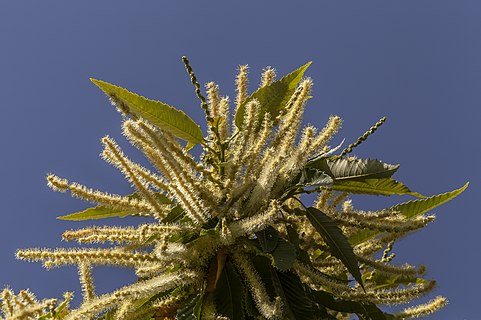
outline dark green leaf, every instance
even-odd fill
[[[251,295],[248,290],[245,290],[244,299],[244,303],[246,314],[245,314],[247,318],[250,317],[256,319],[257,319],[262,316],[261,315],[257,308],[253,299]]]
[[[272,301],[277,295],[276,290],[274,287],[273,283],[271,270],[273,270],[272,264],[271,260],[263,256],[255,256],[252,260],[255,269],[265,286],[267,293]]]
[[[312,296],[313,300],[320,304],[332,310],[342,312],[351,313],[355,313],[359,315],[361,319],[378,320],[386,320],[390,319],[387,314],[384,313],[372,303],[363,303],[355,301],[346,300],[338,299],[331,294],[327,292],[321,291],[310,291],[310,295]]]
[[[365,179],[364,181],[350,180],[345,180],[335,181],[333,185],[330,186],[331,189],[346,192],[360,194],[368,194],[389,196],[392,195],[410,195],[422,198],[424,196],[416,192],[412,192],[409,188],[402,183],[397,181],[390,178],[384,178],[382,179]]]
[[[329,175],[322,171],[315,168],[306,167],[300,172],[298,180],[297,185],[305,187],[320,186],[329,186],[333,184],[333,179]]]
[[[390,178],[398,169],[400,165],[393,165],[384,163],[376,159],[355,159],[351,158],[339,159],[318,158],[318,159],[311,161],[306,164],[306,167],[314,168],[324,172],[333,178],[337,181],[344,180],[352,180],[363,181],[366,179],[377,179]]]
[[[329,247],[332,255],[341,260],[341,261],[359,284],[363,286],[361,275],[356,257],[351,246],[339,227],[338,227],[336,222],[316,208],[312,207],[307,208],[306,215],[310,222],[323,238]]]
[[[188,116],[184,112],[159,101],[151,100],[131,92],[118,86],[100,80],[92,79],[90,80],[101,89],[105,93],[106,93],[119,108],[128,113],[132,113],[147,120],[158,127],[173,134],[177,137],[193,144],[197,144],[203,142],[203,134],[199,126]]]
[[[217,312],[227,317],[232,320],[241,320],[245,319],[243,301],[245,288],[239,276],[231,263],[228,260],[225,265],[214,292],[214,296]]]
[[[253,260],[254,266],[262,281],[271,300],[278,296],[281,297],[283,306],[284,318],[282,319],[293,319],[297,320],[304,319],[313,319],[313,314],[314,310],[312,304],[307,297],[301,282],[295,274],[291,272],[283,273],[273,268],[270,260],[262,256],[255,256]]]
[[[219,221],[220,220],[216,217],[213,218],[209,220],[203,225],[202,226],[203,229],[211,229],[216,227]]]
[[[176,317],[177,320],[194,320],[199,319],[194,314],[194,308],[201,297],[200,294],[196,294],[198,295],[193,295],[187,299],[183,305],[177,310]]]
[[[291,269],[294,262],[297,254],[294,245],[287,241],[279,237],[277,246],[272,253],[274,261],[274,266],[278,268],[278,269],[282,271],[286,271]]]
[[[276,118],[279,113],[287,104],[289,100],[302,78],[304,73],[311,63],[309,62],[279,80],[272,83],[272,84],[258,89],[249,97],[244,102],[238,109],[235,116],[235,123],[238,128],[242,128],[246,104],[253,99],[257,99],[261,105],[260,120],[263,118],[265,113],[269,112],[272,118]]]
[[[299,235],[295,229],[295,228],[290,225],[288,225],[286,229],[287,229],[287,233],[289,242],[293,244],[297,251],[298,248],[299,250],[300,238],[299,240]]]
[[[255,233],[256,236],[264,252],[272,252],[276,247],[278,243],[278,239],[279,237],[278,233],[273,227],[269,226],[265,229]]]
[[[304,289],[304,287],[297,275],[291,272],[278,272],[271,270],[274,272],[273,277],[274,283],[277,290],[283,301],[283,309],[288,319],[297,320],[312,320],[315,312],[312,302],[308,297]]]

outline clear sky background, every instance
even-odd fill
[[[449,297],[450,305],[431,319],[479,319],[481,219],[480,207],[481,129],[481,0],[369,1],[252,1],[9,1],[0,1],[0,204],[0,286],[9,285],[17,291],[28,286],[40,297],[60,297],[63,291],[74,290],[80,296],[75,266],[45,271],[40,264],[14,260],[16,248],[69,246],[60,240],[62,231],[91,224],[56,220],[55,217],[84,209],[88,204],[51,191],[46,187],[45,176],[48,171],[102,190],[127,194],[131,189],[116,169],[103,162],[98,156],[101,150],[99,139],[109,133],[136,159],[142,158],[120,135],[120,116],[88,78],[93,77],[117,84],[150,98],[158,99],[182,109],[202,124],[203,115],[181,60],[182,55],[188,55],[201,83],[216,80],[224,94],[234,97],[234,79],[238,64],[251,65],[251,89],[256,88],[262,68],[271,64],[281,76],[312,59],[313,63],[306,74],[314,79],[313,99],[309,101],[306,121],[321,127],[332,113],[344,118],[344,127],[333,143],[353,141],[382,116],[388,116],[388,122],[354,153],[360,156],[378,158],[390,163],[401,163],[401,168],[395,177],[420,193],[430,195],[458,188],[469,180],[470,188],[457,199],[435,210],[438,220],[427,228],[395,245],[396,261],[428,265],[427,277],[438,279],[438,287],[431,296],[442,295]],[[97,268],[94,273],[100,293],[134,280],[131,270]],[[356,198],[360,208],[381,208],[407,199],[376,197],[374,199]],[[103,221],[117,225],[139,222],[133,219]]]

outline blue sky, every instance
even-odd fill
[[[321,127],[332,113],[344,118],[343,129],[334,142],[353,141],[382,116],[388,116],[388,122],[355,152],[358,156],[378,158],[390,163],[401,163],[401,168],[395,177],[420,193],[431,195],[454,189],[471,180],[471,186],[462,196],[436,210],[437,222],[395,245],[396,261],[428,265],[427,277],[438,279],[438,287],[433,295],[447,295],[451,304],[431,319],[479,319],[477,292],[481,285],[478,271],[481,260],[480,170],[481,34],[481,2],[475,0],[365,1],[146,1],[0,1],[0,175],[2,179],[0,186],[0,262],[0,286],[9,285],[16,290],[29,287],[41,297],[58,297],[66,290],[79,290],[75,266],[46,271],[38,264],[14,260],[16,248],[69,246],[60,241],[62,231],[91,224],[60,221],[54,217],[87,208],[88,204],[51,191],[46,187],[45,174],[51,172],[96,188],[126,194],[131,189],[120,173],[99,158],[101,137],[110,134],[135,158],[141,159],[135,149],[129,147],[120,134],[120,117],[102,93],[88,79],[92,77],[118,84],[147,97],[161,100],[182,109],[198,122],[203,122],[203,114],[180,59],[182,55],[188,55],[201,83],[216,80],[224,94],[233,97],[235,72],[238,65],[248,63],[251,68],[252,90],[257,84],[262,67],[271,65],[282,75],[309,61],[314,61],[307,73],[315,82],[305,121]],[[101,293],[135,279],[130,271],[99,268],[94,273]],[[358,207],[379,208],[407,199],[378,197],[373,199],[358,198]],[[139,222],[134,219],[104,221],[116,225]]]

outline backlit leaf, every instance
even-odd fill
[[[178,205],[173,208],[172,209],[166,217],[162,219],[162,223],[169,223],[176,222],[180,220],[185,216],[185,212],[184,211],[180,205]]]
[[[193,144],[197,144],[203,142],[203,135],[199,126],[188,116],[184,112],[159,101],[151,100],[131,92],[121,87],[100,80],[92,79],[90,80],[110,97],[115,104],[121,109],[129,112],[145,119],[160,128],[171,133],[177,137],[190,143],[189,148]]]
[[[95,206],[82,211],[63,216],[57,217],[57,219],[62,220],[80,221],[87,220],[95,220],[107,218],[120,217],[122,218],[132,214],[132,212],[127,211],[119,209],[115,209],[110,207],[104,206]],[[158,203],[163,204],[171,204],[172,202],[167,196],[161,193],[155,193],[154,196]],[[127,196],[127,197],[135,199],[139,199],[141,197],[136,193],[132,194]]]
[[[422,199],[419,199],[410,201],[396,205],[388,209],[403,214],[408,220],[427,212],[451,200],[459,195],[468,187],[469,183],[467,183],[462,187],[452,191]],[[370,230],[361,230],[349,237],[349,243],[354,246],[362,243],[382,233],[382,232]]]
[[[94,220],[107,218],[118,217],[122,218],[127,216],[131,214],[130,212],[103,206],[98,206],[90,208],[83,211],[74,213],[68,215],[57,217],[57,219],[62,220],[82,221],[85,220]]]
[[[374,284],[373,289],[377,290],[378,289],[384,289],[393,287],[393,288],[398,286],[401,284],[406,286],[412,284],[419,283],[424,280],[415,276],[409,275],[405,275],[401,274],[399,275],[395,275],[387,274],[379,272],[372,272],[372,275],[368,277],[367,281],[368,281]]]
[[[253,99],[257,99],[261,106],[261,111],[259,117],[259,121],[263,118],[265,113],[269,111],[271,118],[275,118],[279,113],[287,104],[289,100],[302,78],[304,73],[311,63],[309,62],[280,79],[267,86],[260,88],[253,93],[246,100],[238,109],[235,116],[235,123],[238,128],[242,128],[246,104]]]
[[[469,183],[467,183],[462,187],[455,190],[427,198],[410,201],[393,206],[388,210],[399,212],[409,219],[417,216],[427,212],[447,202],[461,194],[464,190],[468,187]]]
[[[331,189],[346,192],[358,194],[368,194],[389,196],[392,195],[410,195],[421,198],[424,196],[416,192],[411,191],[409,188],[402,183],[397,181],[390,178],[385,178],[381,179],[365,179],[364,181],[350,180],[345,180],[335,181],[330,187]]]

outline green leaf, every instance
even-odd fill
[[[462,187],[452,191],[422,199],[419,199],[410,201],[396,205],[388,209],[403,214],[408,220],[427,212],[453,199],[459,195],[468,187],[469,183],[467,183]],[[371,230],[362,230],[349,237],[349,243],[354,246],[362,243],[382,233],[382,232]]]
[[[272,251],[272,255],[274,262],[274,266],[278,268],[279,270],[284,271],[290,270],[296,258],[297,254],[296,250],[293,244],[279,237],[277,246],[273,252]]]
[[[95,206],[82,211],[63,216],[57,217],[57,219],[62,220],[78,221],[89,220],[95,220],[107,218],[118,217],[123,218],[133,213],[123,210],[113,208],[105,206]],[[155,193],[155,197],[159,204],[171,204],[172,202],[165,194],[159,193]],[[130,198],[139,199],[140,197],[137,192],[128,196]]]
[[[199,300],[201,300],[201,295],[199,294],[196,295],[194,294],[186,300],[184,305],[177,309],[176,318],[178,320],[194,320],[199,319],[201,318],[194,315],[194,310],[196,305]]]
[[[412,192],[409,188],[402,183],[397,181],[390,178],[384,178],[382,179],[366,179],[363,181],[349,180],[345,180],[335,181],[330,187],[331,189],[346,192],[360,194],[368,194],[389,196],[392,195],[410,195],[421,198],[424,198],[424,196],[416,192]]]
[[[98,206],[90,208],[83,211],[74,213],[68,215],[57,217],[57,219],[62,220],[80,221],[87,220],[94,220],[107,218],[118,217],[122,218],[127,216],[131,214],[130,212],[103,206]]]
[[[329,247],[332,255],[341,260],[348,270],[353,276],[356,281],[363,287],[361,275],[356,257],[351,246],[339,227],[336,222],[315,207],[309,207],[306,211],[306,216],[314,227],[324,239]]]
[[[151,100],[131,92],[123,88],[100,80],[92,79],[90,80],[100,88],[103,92],[107,94],[118,107],[145,119],[162,129],[171,133],[179,138],[184,140],[192,144],[197,144],[203,142],[203,135],[199,126],[188,116],[184,112],[159,101]]]
[[[166,217],[162,219],[161,223],[169,223],[176,222],[180,220],[185,216],[185,212],[184,211],[180,205],[178,205],[173,208],[172,209]]]
[[[115,315],[116,309],[112,310],[110,310],[105,313],[101,318],[98,319],[100,320],[111,320],[115,319]]]
[[[392,319],[391,315],[384,313],[372,303],[364,303],[355,301],[338,299],[331,294],[327,292],[323,291],[315,291],[311,290],[310,294],[313,300],[326,307],[332,310],[342,312],[351,313],[355,313],[363,319],[376,320],[383,320]]]
[[[37,320],[45,320],[56,319],[61,320],[65,318],[69,313],[69,309],[68,306],[71,301],[71,299],[64,299],[62,302],[51,311],[37,318]]]
[[[269,226],[265,229],[257,232],[255,234],[260,244],[263,251],[268,253],[271,252],[277,247],[278,244],[279,234],[273,227]]]
[[[275,271],[272,266],[272,263],[270,259],[264,256],[257,255],[253,257],[252,261],[254,268],[259,275],[261,279],[263,284],[265,285],[266,291],[271,301],[277,296],[276,290],[273,284],[272,275],[271,271]]]
[[[201,320],[202,316],[202,311],[204,294],[199,294],[196,302],[193,308],[193,314],[196,320]]]
[[[245,314],[247,319],[248,318],[258,319],[262,316],[257,308],[255,303],[251,295],[248,290],[245,290],[244,297],[244,302],[246,314]]]
[[[238,128],[242,128],[246,104],[253,99],[257,99],[261,106],[261,110],[259,120],[263,118],[265,113],[269,112],[272,118],[277,117],[279,113],[287,104],[289,100],[302,78],[304,73],[311,63],[309,62],[296,70],[290,73],[279,80],[274,82],[270,85],[260,88],[257,90],[241,104],[236,113],[235,118],[235,123]]]
[[[390,178],[398,169],[401,165],[393,165],[382,162],[376,159],[358,159],[348,158],[340,159],[318,158],[318,159],[311,161],[306,164],[306,167],[314,168],[324,172],[333,178],[337,181],[344,180],[352,180],[363,181],[366,179],[377,179]]]
[[[469,186],[469,182],[462,187],[458,189],[448,192],[427,198],[410,201],[396,205],[387,210],[399,212],[409,219],[418,216],[431,210],[451,200],[461,194]]]
[[[287,319],[304,320],[312,320],[315,310],[312,302],[308,297],[304,289],[304,287],[297,275],[291,272],[276,272],[273,269],[274,274],[273,275],[274,285],[276,288],[283,301],[283,306],[284,312],[287,316]]]
[[[244,300],[245,288],[240,277],[230,262],[228,260],[225,265],[214,292],[214,296],[217,312],[227,317],[232,320],[245,320],[244,309]]]
[[[318,186],[328,186],[332,185],[333,181],[332,177],[325,173],[325,172],[318,169],[309,167],[305,167],[301,172],[298,179],[297,185],[305,187]]]
[[[255,256],[253,259],[253,263],[256,271],[259,275],[266,289],[268,295],[271,300],[278,296],[281,297],[282,301],[284,316],[282,319],[308,320],[313,319],[313,311],[312,304],[307,297],[301,282],[294,273],[290,272],[283,273],[273,268],[269,259],[263,256]],[[251,302],[248,299],[246,303],[246,308],[252,308]],[[252,310],[247,313],[252,316],[256,315]]]
[[[286,229],[289,242],[293,244],[296,250],[298,250],[300,247],[300,242],[299,235],[295,228],[290,225],[288,225]]]
[[[304,171],[309,169],[324,173],[334,180],[330,187],[331,189],[341,191],[353,193],[381,195],[389,196],[392,195],[402,195],[406,194],[418,197],[424,197],[420,194],[412,191],[402,183],[390,178],[398,169],[400,165],[393,165],[384,163],[376,159],[354,159],[350,158],[344,159],[332,159],[321,157],[307,163],[303,172],[304,176],[309,174],[309,170],[304,173]],[[318,173],[319,177],[322,178],[322,174]],[[314,171],[310,175],[315,175]]]
[[[366,283],[368,281],[374,283],[373,289],[377,290],[380,289],[384,289],[393,287],[397,287],[402,284],[406,286],[415,283],[419,283],[424,280],[415,276],[407,275],[393,275],[372,271],[371,276],[366,279]]]

